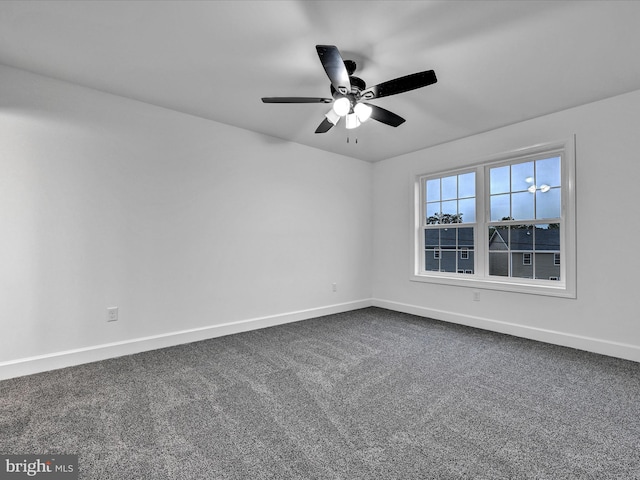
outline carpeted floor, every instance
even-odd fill
[[[140,479],[348,479],[640,479],[640,364],[374,308],[351,312],[0,382],[0,454],[79,454],[80,479]]]

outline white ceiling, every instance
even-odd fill
[[[640,1],[271,1],[5,1],[0,1],[0,63],[288,140],[369,161],[377,161],[585,103],[640,89]],[[355,73],[371,85],[419,71],[434,69],[439,80],[435,85],[371,102],[403,116],[408,121],[396,129],[372,120],[350,132],[341,124],[324,134],[313,134],[329,107],[324,104],[262,104],[261,96],[307,96],[330,97],[329,82],[315,52],[315,44],[336,44],[346,59],[353,59],[360,65]]]

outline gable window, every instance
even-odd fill
[[[464,169],[416,176],[415,243],[412,280],[560,296],[575,297],[575,203],[574,182],[575,174],[574,141],[570,140],[524,149],[495,157]]]

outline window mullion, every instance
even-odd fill
[[[488,213],[488,186],[485,177],[485,166],[479,166],[476,170],[476,209],[477,215],[474,235],[475,245],[475,254],[476,258],[475,271],[476,275],[483,277],[487,277],[488,267],[488,245],[487,230],[488,232],[487,222],[489,218]]]

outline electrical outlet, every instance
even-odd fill
[[[118,307],[108,307],[107,310],[107,322],[111,322],[119,320],[118,319]]]
[[[337,292],[337,285],[338,284],[334,283],[332,285],[332,290],[333,292]]]

